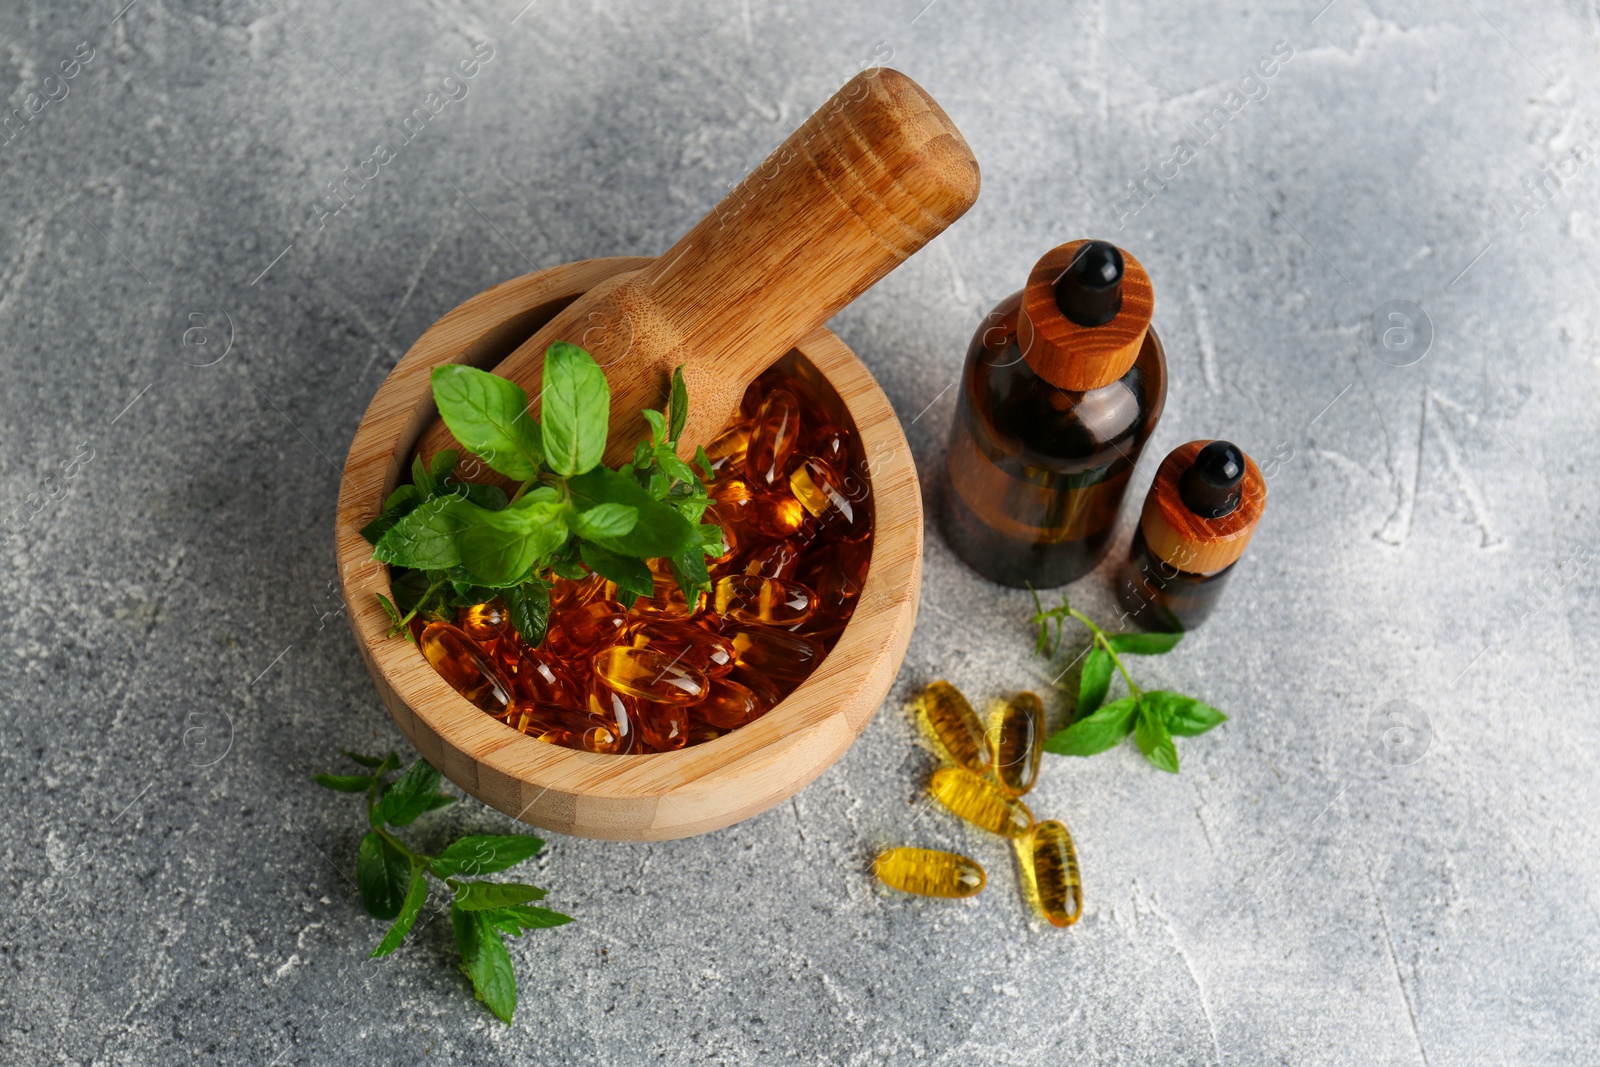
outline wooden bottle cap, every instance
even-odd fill
[[[1217,518],[1206,518],[1189,509],[1181,495],[1181,481],[1209,440],[1196,440],[1175,448],[1161,463],[1148,494],[1141,517],[1141,529],[1151,554],[1181,571],[1196,574],[1212,574],[1233,564],[1242,556],[1263,513],[1266,496],[1265,480],[1255,462],[1244,454],[1245,470],[1239,485],[1239,504],[1229,513]]]
[[[1110,321],[1098,326],[1082,326],[1068,318],[1057,305],[1055,286],[1086,241],[1081,240],[1059,245],[1040,258],[1030,274],[1023,293],[1018,323],[1018,344],[1032,370],[1057,388],[1082,392],[1106,386],[1120,379],[1133,365],[1143,345],[1153,311],[1153,291],[1147,272],[1132,255],[1120,249],[1124,265],[1120,308]]]

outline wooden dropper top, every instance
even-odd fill
[[[1230,442],[1196,440],[1175,448],[1160,465],[1148,494],[1139,524],[1151,554],[1179,570],[1193,574],[1213,574],[1231,565],[1242,556],[1263,513],[1266,496],[1265,481],[1258,467],[1244,452]]]
[[[1106,241],[1080,240],[1054,247],[1036,263],[1025,286],[1018,321],[1018,344],[1032,370],[1058,389],[1086,391],[1107,386],[1125,375],[1138,357],[1151,322],[1153,294],[1148,274],[1134,257]]]

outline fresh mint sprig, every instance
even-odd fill
[[[509,497],[500,488],[463,481],[455,475],[460,453],[444,449],[427,464],[414,460],[411,484],[397,488],[362,534],[374,545],[374,558],[398,568],[391,582],[396,599],[379,598],[392,623],[392,635],[407,634],[412,618],[447,618],[457,607],[502,597],[518,634],[534,648],[544,640],[553,578],[576,580],[593,571],[618,584],[618,599],[628,606],[655,591],[649,559],[666,559],[685,597],[691,601],[710,584],[705,558],[722,550],[721,528],[700,522],[710,502],[704,480],[713,473],[702,448],[691,465],[678,456],[678,441],[688,416],[688,395],[681,367],[674,371],[667,410],[642,412],[651,434],[637,444],[631,462],[613,471],[602,464],[609,428],[609,387],[603,371],[586,351],[560,341],[545,352],[542,425],[530,416],[526,391],[506,378],[456,363],[432,371],[432,389],[441,418],[462,446],[489,468],[520,484]]]
[[[414,927],[425,906],[430,891],[429,874],[451,891],[450,917],[464,972],[472,982],[477,996],[503,1022],[510,1024],[517,1004],[516,976],[502,937],[571,923],[571,917],[529,903],[545,897],[545,891],[533,885],[462,879],[499,872],[533,857],[544,847],[541,839],[525,835],[472,835],[459,838],[435,855],[413,850],[394,833],[394,828],[408,826],[424,813],[453,804],[458,798],[438,792],[440,773],[425,760],[416,761],[391,782],[387,776],[401,767],[395,752],[381,758],[346,751],[344,755],[367,770],[364,774],[317,774],[315,782],[334,791],[365,794],[370,830],[361,841],[357,855],[357,885],[365,907],[375,917],[393,922],[370,956],[383,957],[395,951]]]
[[[1061,755],[1089,756],[1111,749],[1131,733],[1140,751],[1158,768],[1176,774],[1180,769],[1174,737],[1199,735],[1226,721],[1227,716],[1195,698],[1167,690],[1145,691],[1135,684],[1120,655],[1158,655],[1170,651],[1181,639],[1182,633],[1107,634],[1085,614],[1071,607],[1064,594],[1061,606],[1044,610],[1035,590],[1033,624],[1037,626],[1036,654],[1055,655],[1061,645],[1063,623],[1072,618],[1088,628],[1092,642],[1079,676],[1078,698],[1072,724],[1048,737],[1044,750]],[[1122,677],[1129,695],[1105,703],[1115,673]]]

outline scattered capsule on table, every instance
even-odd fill
[[[647,649],[618,645],[596,652],[591,661],[595,675],[618,692],[652,702],[672,704],[691,704],[703,699],[710,687],[706,675],[667,656]]]
[[[973,896],[984,888],[986,880],[984,869],[975,861],[959,854],[920,848],[900,847],[883,852],[874,861],[874,873],[879,880],[893,888],[920,895],[947,898],[964,898]]]
[[[767,394],[756,417],[745,460],[745,471],[752,484],[758,487],[776,486],[787,472],[787,466],[799,437],[801,416],[799,401],[790,389],[780,387]]]
[[[808,456],[801,459],[790,474],[789,484],[793,495],[810,514],[832,529],[841,540],[858,541],[866,538],[871,532],[870,512],[865,499],[853,500],[843,477],[825,462],[815,457]]]
[[[801,555],[800,549],[788,540],[777,540],[753,552],[745,562],[743,572],[747,575],[777,579],[791,579],[795,577]]]
[[[1029,856],[1023,867],[1031,881],[1029,895],[1046,920],[1056,927],[1069,927],[1081,917],[1083,904],[1081,880],[1077,857],[1071,836],[1064,824],[1054,819],[1037,824],[1028,842],[1020,843],[1028,848]]]
[[[814,593],[798,582],[739,573],[721,578],[714,587],[713,608],[720,614],[741,622],[782,627],[797,625],[810,617],[813,609]]]
[[[938,801],[955,814],[982,829],[1009,838],[1025,837],[1034,827],[1034,817],[1023,802],[1009,795],[989,780],[960,767],[945,767],[936,771],[930,784],[930,791]]]
[[[480,708],[492,714],[505,710],[512,701],[512,688],[482,653],[481,648],[461,630],[449,622],[435,621],[424,627],[418,639],[421,650],[436,672],[465,698]]]
[[[1031,790],[1037,780],[1045,738],[1045,709],[1038,696],[1030,692],[1021,692],[1005,703],[991,720],[990,735],[998,784],[1011,795],[1019,797]]]
[[[760,716],[764,710],[760,700],[749,687],[727,678],[713,680],[706,697],[693,706],[694,715],[719,729],[731,730],[747,724]]]
[[[484,642],[497,639],[511,626],[508,611],[504,603],[496,599],[491,601],[470,606],[460,610],[457,622],[460,629],[475,641]]]
[[[964,696],[950,683],[940,680],[928,685],[921,696],[921,709],[933,732],[955,763],[977,774],[987,773],[993,766],[993,758],[983,724]]]

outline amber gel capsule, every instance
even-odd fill
[[[996,776],[1001,787],[1013,796],[1020,796],[1028,792],[1037,780],[1045,736],[1045,712],[1041,700],[1032,692],[1022,692],[1005,704],[991,722],[990,740],[994,751]]]
[[[983,868],[975,861],[957,854],[935,850],[901,847],[886,851],[878,856],[874,863],[874,873],[879,880],[893,888],[920,895],[948,898],[963,898],[975,895],[984,888],[986,877]]]
[[[1067,828],[1060,821],[1050,820],[1036,825],[1030,841],[1020,843],[1031,852],[1031,861],[1022,864],[1032,879],[1032,896],[1045,919],[1056,927],[1067,927],[1078,921],[1082,912],[1082,888],[1075,848]]]
[[[426,659],[443,678],[464,697],[489,714],[500,714],[510,706],[513,698],[512,688],[482,653],[480,647],[455,626],[442,620],[428,624],[421,632],[418,643]]]
[[[1009,838],[1023,837],[1033,829],[1034,816],[1023,802],[1008,795],[990,781],[962,768],[946,767],[936,771],[929,788],[937,800],[958,816],[985,830]]]
[[[931,683],[922,694],[921,706],[930,726],[951,757],[959,765],[978,774],[988,772],[994,763],[983,724],[964,696],[951,684],[942,680]]]
[[[648,701],[667,704],[693,704],[707,696],[709,685],[706,675],[663,654],[646,649],[617,645],[594,654],[592,662],[594,674],[616,691]]]

